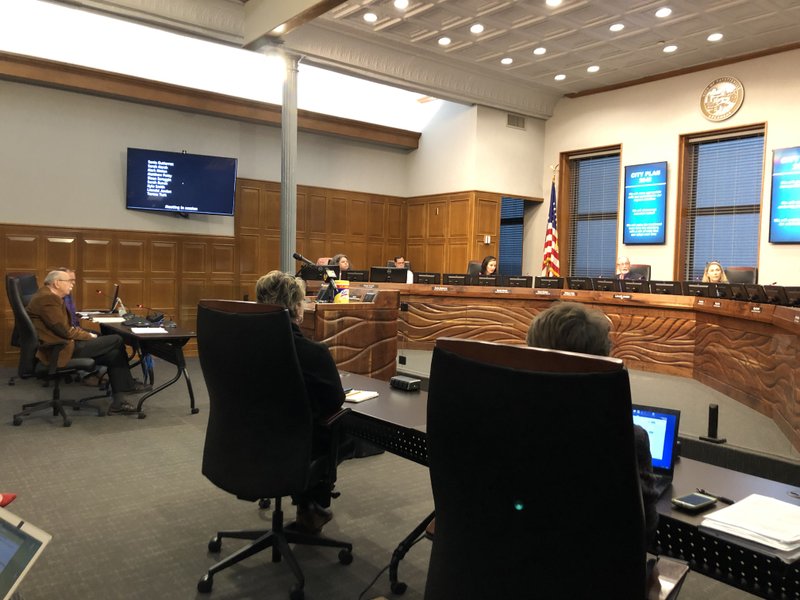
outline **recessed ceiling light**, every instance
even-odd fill
[[[474,23],[470,28],[470,32],[474,34],[479,34],[483,32],[484,31],[484,27],[483,25],[479,23]]]
[[[552,7],[556,7],[561,5],[562,1],[563,0],[546,0],[546,5]]]
[[[446,46],[450,44],[452,40],[448,37],[444,36],[438,39],[438,44],[441,46]]]
[[[279,25],[273,29],[270,33],[274,35],[280,35],[284,33],[286,29],[286,24],[284,23],[280,25]]]
[[[378,18],[376,14],[371,12],[368,12],[363,15],[363,19],[367,22],[370,23],[374,23],[376,22]]]
[[[712,33],[707,37],[707,41],[711,42],[715,42],[719,41],[723,38],[723,34],[721,33]]]
[[[594,73],[599,71],[600,69],[600,67],[596,65],[592,65],[587,68],[587,72]]]
[[[665,18],[671,15],[672,11],[673,10],[667,7],[663,7],[663,8],[658,9],[655,14],[656,17],[661,18]]]
[[[665,53],[671,53],[675,52],[678,48],[677,44],[676,46],[671,44],[664,47],[662,50]]]
[[[409,0],[394,0],[394,5],[396,9],[400,10],[404,10],[408,7],[409,3]]]
[[[626,26],[622,23],[616,23],[614,24],[613,24],[609,27],[610,31],[614,32],[618,32],[623,30]]]
[[[566,75],[564,74],[558,74],[553,78],[557,81],[562,81],[566,79]]]
[[[509,57],[505,57],[500,60],[501,64],[505,65],[509,65],[513,63],[513,59]]]
[[[533,50],[533,54],[538,56],[543,55],[547,52],[546,48],[542,47],[537,47],[537,48]]]

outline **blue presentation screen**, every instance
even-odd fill
[[[800,147],[782,149],[775,149],[773,156],[769,242],[774,243],[800,243]]]
[[[625,166],[624,222],[623,243],[627,245],[644,244],[664,244],[666,240],[665,231],[667,167],[667,162]]]

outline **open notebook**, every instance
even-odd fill
[[[680,416],[679,410],[640,405],[633,405],[633,422],[640,426],[648,432],[653,471],[655,476],[654,487],[660,497],[671,485],[673,477],[677,450]]]
[[[38,558],[51,539],[50,535],[23,520],[4,508],[0,508],[0,598],[7,600],[11,598],[16,588]]]

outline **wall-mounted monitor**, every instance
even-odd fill
[[[773,150],[773,159],[770,213],[769,242],[774,243],[800,243],[800,147]]]
[[[404,268],[374,266],[370,268],[370,282],[406,283],[407,279],[408,269]]]
[[[471,277],[470,285],[473,285],[489,287],[497,287],[500,283],[500,278],[497,276],[492,275],[492,276],[477,275]]]
[[[339,266],[308,265],[304,265],[300,270],[300,277],[307,281],[326,281],[332,272],[334,280],[339,278]]]
[[[650,290],[652,294],[677,295],[682,295],[683,293],[681,282],[677,281],[650,281]]]
[[[442,281],[444,285],[469,285],[468,279],[470,277],[466,274],[443,274]]]
[[[623,243],[627,245],[662,244],[666,243],[666,222],[667,161],[653,163],[625,166],[625,180],[623,228]]]
[[[592,290],[593,288],[591,278],[585,277],[567,277],[567,285],[568,289],[575,290]]]
[[[533,276],[507,276],[505,284],[509,287],[532,288],[533,284]]]
[[[127,149],[126,208],[133,210],[168,212],[184,215],[199,214],[233,216],[234,206],[237,170],[237,160],[232,158],[133,148]]]
[[[593,289],[596,291],[611,292],[620,290],[619,284],[620,280],[615,279],[611,278],[605,278],[602,277],[598,278],[593,278],[592,281]]]
[[[563,289],[564,285],[564,278],[560,277],[544,277],[536,276],[534,280],[534,288],[545,289]]]
[[[414,283],[424,284],[431,285],[439,285],[441,282],[441,273],[419,272],[414,272]]]
[[[621,281],[621,287],[623,292],[630,293],[650,293],[650,288],[649,281],[645,280],[632,280],[626,279]]]
[[[348,281],[355,282],[365,282],[369,281],[369,272],[365,270],[357,270],[351,269],[344,272],[343,275]]]
[[[747,298],[750,302],[761,303],[767,303],[768,301],[766,294],[764,290],[763,286],[756,284],[743,284],[747,294]]]
[[[683,295],[689,296],[706,297],[710,297],[712,284],[707,282],[683,281],[682,283]]]

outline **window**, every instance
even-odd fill
[[[687,136],[683,139],[684,151],[684,214],[681,226],[681,276],[687,280],[701,279],[708,260],[718,261],[724,266],[757,266],[764,149],[764,129],[757,129],[718,133],[713,136]]]
[[[619,195],[620,161],[619,150],[615,148],[601,153],[581,156],[571,155],[566,162],[567,174],[568,212],[559,211],[559,216],[564,213],[567,219],[559,219],[560,223],[568,220],[568,274],[572,276],[592,277],[610,276],[615,273]]]
[[[499,255],[500,272],[504,275],[520,275],[522,271],[523,216],[524,210],[524,199],[503,197],[501,201]]]

